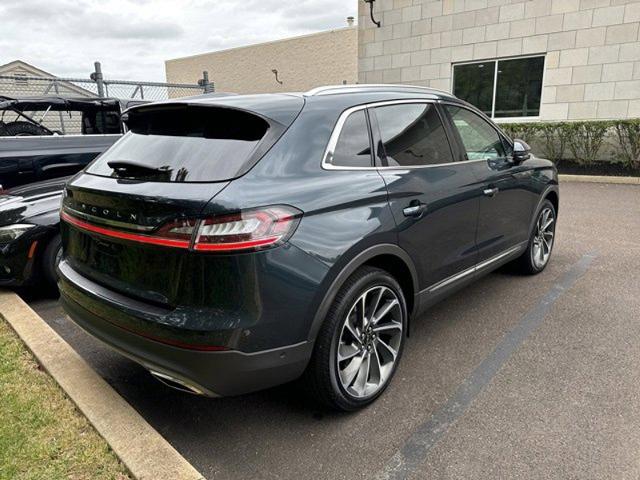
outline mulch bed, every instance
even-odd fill
[[[562,160],[557,166],[559,174],[584,175],[624,176],[640,176],[640,169],[631,169],[624,167],[621,163],[598,162],[591,165],[580,165],[568,160]]]

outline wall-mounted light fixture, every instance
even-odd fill
[[[275,77],[276,82],[282,85],[283,83],[278,77],[278,70],[276,69],[272,69],[272,73],[276,76]]]
[[[379,28],[381,27],[381,22],[376,20],[375,21],[373,10],[373,5],[375,1],[376,0],[363,0],[365,1],[365,3],[369,4],[370,10],[370,16],[373,23]]]

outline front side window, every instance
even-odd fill
[[[454,78],[453,93],[459,98],[472,104],[489,116],[493,118],[538,116],[540,111],[542,84],[542,79],[544,68],[544,56],[531,57],[471,63],[454,66]]]
[[[372,109],[377,119],[386,160],[386,166],[396,167],[419,166],[449,163],[454,161],[444,128],[434,104],[411,103],[378,107]]]
[[[444,106],[449,113],[456,128],[460,135],[466,154],[468,160],[474,160],[502,158],[506,156],[504,145],[500,136],[494,128],[485,120],[475,113],[464,108],[448,105]]]
[[[355,167],[372,167],[371,150],[368,125],[365,110],[359,110],[349,115],[342,128],[332,156],[330,160],[331,164],[336,166]]]

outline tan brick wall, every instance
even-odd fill
[[[192,83],[201,78],[204,70],[208,71],[210,80],[214,82],[216,91],[243,93],[263,93],[285,91],[305,91],[317,86],[332,84],[353,83],[357,82],[357,28],[350,27],[299,37],[165,61],[167,82]],[[276,82],[272,69],[277,69],[282,85]]]
[[[369,19],[369,6],[359,1],[359,82],[364,83],[411,83],[450,91],[452,87],[452,64],[458,62],[545,53],[546,61],[540,118],[544,120],[571,120],[640,117],[640,0],[377,0],[375,4],[375,16],[382,21],[382,28],[376,28]]]

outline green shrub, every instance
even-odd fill
[[[597,159],[608,132],[613,123],[606,121],[589,121],[587,122],[576,122],[566,123],[568,135],[567,142],[575,162],[582,165],[592,165]]]
[[[628,169],[640,169],[640,119],[631,119],[633,120],[618,121],[614,122],[614,129],[616,134],[617,146],[616,152],[619,159]]]
[[[627,168],[636,170],[640,169],[640,119],[627,119],[629,120],[599,121],[558,122],[512,123],[500,125],[511,138],[519,138],[531,144],[535,144],[540,151],[541,155],[557,164],[566,159],[570,159],[580,165],[590,165],[597,161],[607,138],[614,139],[614,158]]]

